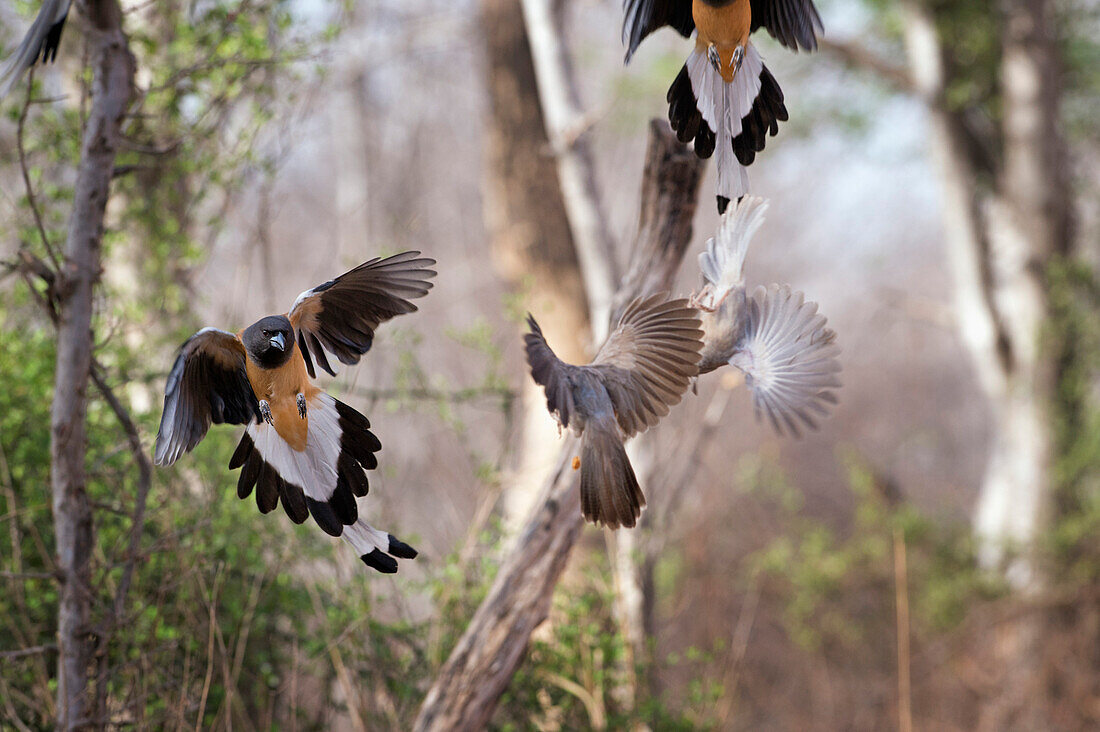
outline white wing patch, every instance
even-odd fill
[[[720,73],[710,64],[705,51],[695,50],[687,60],[688,73],[701,115],[716,135],[715,152],[718,175],[717,193],[733,201],[749,191],[747,169],[738,162],[732,146],[732,140],[741,134],[743,118],[751,112],[761,87],[760,77],[763,70],[763,60],[755,46],[749,42],[741,68],[730,83],[725,82]]]
[[[371,526],[360,519],[356,523],[346,527],[342,536],[355,550],[359,556],[369,554],[372,550],[377,549],[384,553],[389,552],[389,535]]]
[[[301,488],[307,496],[319,501],[328,501],[336,490],[338,477],[337,464],[339,458],[342,432],[334,398],[322,392],[313,397],[307,404],[308,427],[306,449],[300,452],[292,448],[273,427],[264,422],[250,424],[247,429],[249,435],[264,461],[274,468],[285,481]]]

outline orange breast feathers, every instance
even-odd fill
[[[309,416],[308,412],[313,398],[321,390],[311,383],[306,370],[304,360],[298,348],[292,343],[293,352],[289,362],[275,369],[264,369],[253,363],[251,359],[246,360],[246,370],[249,381],[258,400],[268,400],[275,430],[293,449],[300,452],[306,449]],[[298,415],[297,397],[300,392],[306,397],[307,413],[305,419]]]
[[[697,30],[697,48],[704,52],[712,44],[716,46],[722,63],[722,77],[728,83],[733,81],[732,59],[735,48],[748,44],[751,27],[751,7],[750,0],[735,0],[721,7],[710,5],[704,0],[693,0],[692,13]]]

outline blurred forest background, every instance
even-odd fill
[[[653,36],[624,68],[618,0],[561,0],[551,3],[577,86],[578,124],[548,142],[520,0],[125,1],[121,25],[136,64],[112,179],[94,307],[86,450],[68,455],[85,471],[89,517],[87,616],[78,629],[88,696],[73,728],[410,729],[436,676],[486,593],[555,460],[557,435],[522,361],[522,314],[533,311],[562,357],[584,359],[592,323],[554,157],[564,144],[591,164],[590,197],[620,269],[635,233],[649,119],[666,117],[665,92],[692,45],[668,29]],[[840,405],[817,433],[785,440],[754,419],[747,393],[726,372],[707,377],[638,448],[649,506],[633,534],[584,529],[543,623],[491,718],[492,729],[1083,729],[1100,727],[1100,103],[1100,4],[1092,0],[819,0],[826,33],[817,54],[792,54],[759,32],[755,40],[785,92],[791,118],[749,171],[754,191],[772,204],[746,264],[749,284],[788,282],[821,305],[844,350]],[[296,294],[368,258],[413,248],[439,260],[437,285],[416,314],[385,325],[365,362],[322,384],[369,416],[384,448],[363,510],[422,551],[395,576],[372,574],[338,541],[237,500],[227,463],[240,428],[219,428],[173,469],[151,471],[148,459],[174,349],[201,325],[234,329],[289,306]],[[72,12],[58,60],[4,100],[0,144],[0,728],[51,729],[58,714],[58,617],[64,613],[52,499],[51,411],[59,361],[57,263],[65,250],[85,123],[96,119],[88,19]],[[708,166],[678,292],[697,288],[695,257],[717,223]],[[11,49],[39,5],[0,6],[0,40]]]

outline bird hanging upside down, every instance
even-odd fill
[[[573,470],[579,467],[582,513],[587,520],[615,529],[635,526],[645,500],[622,442],[654,425],[678,403],[697,372],[702,333],[696,311],[683,299],[668,301],[664,293],[634,300],[623,313],[618,324],[590,365],[576,366],[560,361],[550,348],[533,316],[527,316],[531,332],[525,335],[527,358],[534,381],[545,388],[548,408],[562,427],[570,427],[581,436],[581,456],[573,458]]]
[[[330,354],[346,365],[355,365],[371,347],[375,330],[383,321],[418,310],[411,300],[428,294],[434,261],[414,251],[369,261],[328,282],[300,294],[288,314],[267,316],[236,334],[214,328],[203,328],[184,343],[167,380],[164,408],[154,454],[156,465],[170,465],[200,442],[212,423],[245,424],[247,428],[229,463],[230,469],[241,468],[237,495],[245,500],[255,488],[258,509],[266,515],[281,503],[290,519],[300,525],[310,514],[324,532],[347,540],[367,565],[383,573],[397,572],[396,558],[415,558],[415,549],[368,524],[360,517],[356,498],[368,495],[366,471],[376,468],[380,444],[365,416],[316,387],[314,362],[331,375]]]
[[[749,38],[751,33],[762,27],[787,48],[814,51],[823,25],[812,0],[624,0],[623,42],[627,44],[627,63],[645,36],[668,24],[686,38],[696,31],[696,46],[667,93],[670,123],[682,143],[694,140],[695,153],[705,159],[716,153],[718,212],[723,213],[730,202],[748,193],[747,168],[764,148],[767,134],[777,135],[779,123],[789,119],[782,91]]]
[[[793,292],[789,286],[760,287],[749,297],[742,272],[750,240],[763,222],[768,203],[764,199],[749,196],[724,213],[715,236],[707,241],[705,251],[698,257],[705,284],[690,300],[700,313],[705,338],[698,371],[707,373],[728,364],[741,372],[752,395],[757,417],[765,416],[777,432],[799,436],[802,428],[814,429],[837,399],[834,390],[841,386],[837,375],[841,369],[835,332],[826,327],[826,318],[818,312],[816,303],[806,301],[801,292]]]

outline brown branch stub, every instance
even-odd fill
[[[679,141],[663,120],[653,119],[651,123],[641,194],[638,231],[629,267],[613,300],[611,319],[612,325],[630,301],[639,296],[671,288],[680,264],[691,241],[692,227],[698,199],[694,192],[698,190],[706,163]]]
[[[418,730],[482,729],[489,721],[498,701],[524,657],[531,632],[547,618],[554,589],[583,526],[575,472],[570,468],[579,441],[570,435],[532,515],[503,564],[495,582],[427,694],[414,728]],[[661,123],[651,125],[642,201],[642,218],[631,269],[615,300],[629,302],[634,297],[668,287],[675,276],[691,238],[691,225],[703,166]]]

